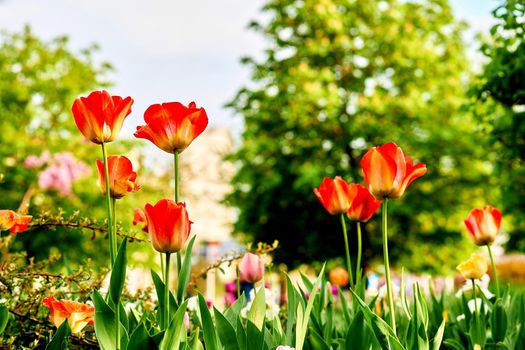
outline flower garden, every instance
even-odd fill
[[[263,59],[243,58],[252,71],[252,84],[241,88],[227,107],[244,117],[241,140],[225,152],[214,138],[199,145],[215,127],[209,108],[187,100],[143,101],[114,91],[104,78],[110,66],[94,61],[92,48],[72,55],[65,38],[42,42],[27,28],[20,34],[0,34],[0,118],[4,119],[0,160],[0,349],[205,350],[302,350],[525,349],[525,271],[524,206],[525,64],[525,7],[521,1],[505,0],[493,11],[494,25],[478,50],[487,58],[480,72],[469,68],[461,23],[455,21],[447,1],[372,1],[368,3],[335,1],[269,1],[262,10],[270,14],[268,20],[249,24],[271,40]],[[235,208],[227,228],[230,246],[216,237],[229,213],[223,208]],[[122,136],[130,126],[134,130],[132,139]],[[206,155],[216,152],[217,166]],[[221,182],[212,186],[210,173]],[[140,103],[151,104],[141,112]]]

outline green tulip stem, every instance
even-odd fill
[[[107,216],[109,239],[110,263],[110,268],[112,268],[117,255],[116,248],[116,240],[114,236],[113,227],[112,214],[111,197],[109,179],[109,172],[107,155],[104,141],[101,145],[102,149],[104,165],[105,182],[106,192],[106,198]]]
[[[166,330],[169,324],[169,292],[170,294],[169,287],[169,283],[170,261],[170,257],[171,253],[166,253],[165,256],[165,272],[164,281],[165,285],[164,292],[164,306],[165,304],[164,313],[164,324]]]
[[[118,246],[117,228],[116,211],[116,198],[111,197],[112,205],[112,213],[114,240],[113,245],[116,249]],[[116,256],[118,252],[116,252],[115,257],[116,259]]]
[[[473,299],[475,308],[476,318],[478,314],[478,311],[476,299],[476,286],[475,279],[473,278],[471,279],[472,283],[472,289]]]
[[[179,184],[180,180],[179,175],[179,152],[175,150],[174,157],[174,198],[176,203],[180,202],[179,201]]]
[[[387,217],[387,207],[388,199],[384,198],[382,205],[382,235],[383,245],[384,261],[386,284],[387,286],[388,302],[390,314],[390,325],[396,335],[396,327],[395,312],[393,294],[390,272],[389,264],[388,245]]]
[[[121,339],[120,332],[120,300],[115,306],[115,314],[116,316],[115,321],[116,341],[116,350],[120,350],[120,337]]]
[[[356,270],[356,281],[360,281],[361,273],[361,267],[362,247],[362,237],[361,226],[361,222],[357,221],[357,239],[358,249],[357,253]]]
[[[499,283],[497,276],[497,272],[495,263],[490,245],[488,244],[487,243],[487,247],[489,254],[490,258],[493,272],[493,277],[495,285],[496,293],[497,298],[500,298],[500,294]]]
[[[348,237],[345,219],[344,214],[341,214],[341,222],[343,230],[345,244],[346,258],[347,266],[347,270],[349,274],[350,284],[352,288],[354,284],[353,279],[353,274],[351,264],[350,253],[349,248]]]
[[[237,295],[237,299],[240,299],[241,293],[240,273],[239,265],[236,265],[236,283]]]

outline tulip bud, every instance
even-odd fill
[[[349,276],[348,272],[343,268],[341,267],[337,267],[330,271],[329,275],[329,279],[332,284],[337,286],[339,287],[343,287],[347,285],[349,281]]]
[[[469,259],[463,262],[457,266],[457,270],[462,274],[464,278],[468,280],[471,279],[481,279],[482,276],[487,273],[488,267],[487,261],[484,256],[480,254],[474,253]]]
[[[153,206],[148,203],[145,207],[145,211],[147,222],[146,226],[148,230],[153,248],[162,253],[173,253],[182,249],[189,236],[191,228],[191,223],[184,203],[176,203],[172,200],[168,199],[162,199]]]
[[[349,197],[349,185],[341,177],[337,176],[333,179],[325,177],[321,183],[319,189],[315,188],[314,193],[328,212],[333,215],[346,213],[351,204]]]
[[[486,245],[493,243],[499,233],[502,215],[499,210],[491,206],[487,205],[482,208],[483,209],[476,208],[472,210],[464,221],[465,225],[475,244],[479,246]]]
[[[264,275],[264,260],[257,255],[250,253],[246,253],[243,257],[241,261],[239,266],[240,274],[240,279],[243,281],[253,283],[260,281]]]
[[[108,156],[108,162],[109,184],[111,197],[118,199],[123,197],[130,192],[137,192],[141,187],[135,183],[137,174],[133,170],[131,161],[126,156]],[[96,162],[99,175],[100,186],[103,194],[106,194],[106,185],[105,178],[104,163],[98,160]]]

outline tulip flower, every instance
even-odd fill
[[[255,283],[259,281],[263,278],[264,274],[264,260],[257,255],[247,252],[243,257],[239,265],[240,280],[246,282]]]
[[[427,170],[425,164],[421,163],[414,165],[411,157],[404,155],[402,149],[392,142],[380,146],[371,148],[362,158],[361,163],[364,176],[367,185],[370,191],[376,198],[381,199],[385,198],[394,199],[401,197],[409,184],[419,177],[423,176]]]
[[[43,304],[50,309],[50,321],[58,328],[67,319],[69,325],[72,333],[80,333],[87,324],[94,324],[94,307],[89,305],[67,300],[63,300],[59,301],[54,298],[54,296],[43,298]]]
[[[339,287],[343,287],[347,285],[349,281],[349,276],[348,272],[343,268],[341,267],[337,267],[330,271],[329,275],[329,279],[332,284],[337,286]]]
[[[141,187],[135,183],[137,174],[133,170],[131,161],[126,156],[110,156],[108,159],[108,166],[109,178],[110,194],[112,198],[119,199],[123,197],[130,192],[137,192]],[[106,193],[106,187],[104,163],[98,160],[96,162],[99,175],[100,186],[103,193]]]
[[[112,96],[106,91],[94,91],[86,97],[81,97],[76,99],[73,104],[72,109],[76,125],[84,136],[89,140],[97,144],[107,143],[113,141],[118,135],[125,119],[131,112],[131,106],[134,100],[130,97],[123,98],[119,96]]]
[[[190,233],[191,225],[186,208],[184,203],[176,203],[172,200],[168,199],[161,199],[154,206],[148,203],[145,207],[146,221],[147,226],[153,248],[159,252],[164,253],[172,253],[180,251],[187,240]]]
[[[8,230],[12,233],[19,233],[25,231],[31,220],[33,216],[29,215],[21,215],[17,213],[12,210],[0,210],[0,231]]]
[[[489,253],[492,267],[493,279],[495,284],[497,297],[500,297],[499,285],[496,266],[490,245],[494,242],[499,232],[502,218],[501,212],[497,208],[487,205],[482,208],[476,208],[472,210],[464,221],[465,225],[475,244],[479,246],[486,245]]]
[[[351,204],[350,200],[349,185],[339,176],[337,176],[333,179],[326,177],[325,176],[318,189],[314,188],[314,193],[325,208],[331,215],[344,214],[350,209]]]
[[[146,125],[142,126],[138,126],[134,136],[138,138],[143,138],[152,142],[158,147],[168,153],[180,153],[186,149],[196,137],[200,135],[205,129],[208,123],[208,118],[204,108],[197,108],[195,103],[191,102],[187,107],[178,102],[168,102],[170,103],[156,104],[152,105],[145,111],[144,118]]]
[[[348,199],[350,203],[350,206],[346,213],[349,219],[354,221],[365,222],[369,221],[381,204],[381,201],[377,200],[370,192],[369,190],[362,186],[358,184],[349,184],[348,187]]]
[[[465,279],[481,279],[482,276],[487,273],[488,267],[487,262],[484,256],[477,253],[473,253],[469,259],[463,262],[457,266],[457,270],[462,274]]]
[[[139,223],[143,223],[144,225],[141,230],[147,233],[148,233],[147,224],[146,225],[147,220],[146,216],[143,210],[138,208],[134,210],[133,220],[132,224],[135,226],[139,224]]]
[[[502,215],[500,211],[494,207],[487,205],[482,208],[476,208],[472,210],[464,221],[465,225],[475,244],[479,246],[487,245],[493,243],[499,233]]]

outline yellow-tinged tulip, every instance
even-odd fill
[[[462,274],[465,279],[481,279],[482,276],[487,273],[488,267],[486,259],[483,255],[477,253],[473,253],[469,259],[461,263],[457,266],[457,270]]]

